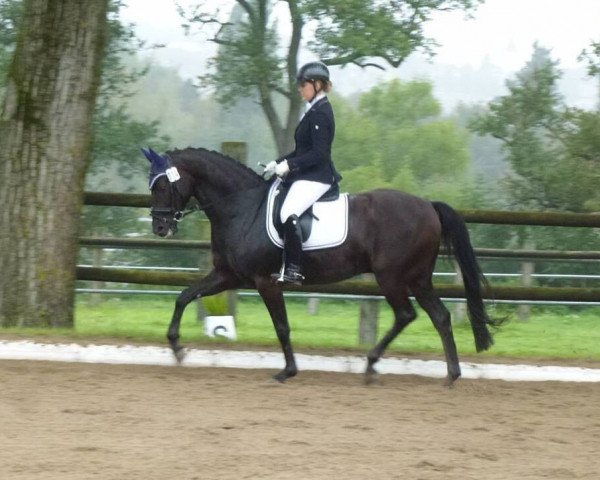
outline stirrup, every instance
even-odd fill
[[[274,282],[282,284],[286,284],[301,285],[305,278],[300,272],[292,268],[286,270],[283,265],[280,272],[271,274],[271,278]]]

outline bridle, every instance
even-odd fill
[[[176,196],[178,193],[176,186],[176,182],[171,182],[169,179],[170,197],[170,207],[151,207],[150,214],[152,218],[168,224],[176,229],[178,223],[182,221],[184,217],[191,213],[204,209],[199,205],[194,205],[186,210],[177,209],[175,205]]]

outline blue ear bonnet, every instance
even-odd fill
[[[142,148],[141,150],[150,163],[149,184],[149,188],[152,189],[154,184],[160,176],[167,176],[166,170],[170,167],[170,162],[168,156],[162,156],[157,153],[150,148],[146,149]]]

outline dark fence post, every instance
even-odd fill
[[[104,254],[104,248],[95,248],[92,253],[93,257],[93,267],[99,268],[103,266]],[[90,298],[91,298],[91,305],[99,305],[103,301],[101,293],[93,293]],[[92,288],[99,290],[105,287],[105,282],[96,281],[92,283]]]
[[[533,275],[535,271],[535,264],[530,261],[526,261],[521,263],[521,285],[525,287],[531,287],[533,283]],[[531,313],[531,306],[526,304],[522,304],[518,306],[518,314],[519,320],[524,321],[529,320]],[[533,250],[535,247],[535,242],[531,239],[526,239],[524,246],[524,248],[528,250]]]
[[[454,323],[459,324],[464,323],[466,318],[466,303],[462,302],[456,302],[454,310]],[[459,286],[463,286],[463,276],[458,263],[454,261],[453,263],[454,265],[456,275],[455,276],[454,284]]]
[[[379,307],[379,299],[364,299],[360,301],[359,320],[359,345],[375,345],[378,333]],[[372,279],[372,275],[366,274],[359,277],[362,279]]]
[[[359,334],[359,345],[366,345],[371,346],[376,344],[378,333],[379,299],[370,299],[368,300],[361,300],[360,305]]]

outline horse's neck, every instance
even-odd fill
[[[261,185],[246,178],[237,176],[235,172],[228,171],[227,169],[215,169],[214,166],[206,165],[200,165],[193,171],[193,195],[205,211],[211,221],[230,216],[236,212],[243,202],[237,200],[243,196],[246,191],[253,190],[261,187]]]

